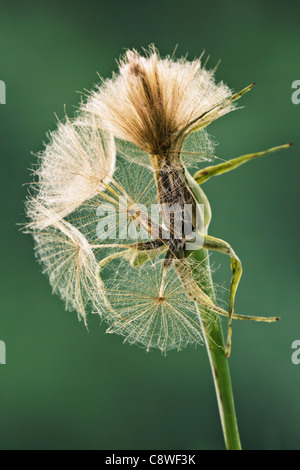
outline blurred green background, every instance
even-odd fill
[[[51,294],[50,286],[34,258],[31,238],[20,233],[17,224],[24,221],[23,201],[27,191],[22,185],[30,180],[29,169],[35,160],[31,153],[41,151],[47,130],[56,128],[54,112],[62,117],[65,104],[70,116],[80,100],[79,90],[90,89],[98,79],[96,72],[107,78],[116,67],[115,59],[128,47],[142,48],[153,41],[163,55],[173,52],[176,44],[178,56],[188,53],[191,60],[204,50],[209,54],[211,68],[221,59],[216,76],[237,91],[255,80],[256,86],[240,103],[244,108],[221,119],[208,129],[218,141],[217,155],[225,159],[292,141],[297,145],[289,149],[249,164],[234,172],[215,179],[204,185],[214,210],[211,233],[230,242],[243,261],[244,275],[238,292],[236,311],[245,314],[282,315],[281,323],[274,325],[252,324],[246,322],[234,323],[233,351],[230,363],[242,443],[245,449],[300,449],[300,367],[291,363],[291,343],[300,337],[299,286],[299,241],[300,107],[291,103],[291,83],[300,78],[300,3],[293,1],[232,0],[208,2],[200,0],[142,2],[138,1],[46,1],[8,2],[0,0],[0,77],[7,85],[7,105],[0,105],[1,195],[1,222],[0,337],[7,345],[7,365],[0,366],[0,449],[224,449],[223,440],[210,370],[204,348],[189,349],[163,357],[159,352],[147,353],[134,346],[123,345],[121,336],[105,335],[105,327],[96,316],[89,319],[89,333],[73,313],[65,312],[63,302]],[[227,258],[213,255],[216,282],[228,286],[230,270]]]

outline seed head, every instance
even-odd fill
[[[138,147],[152,155],[158,155],[177,150],[181,146],[183,138],[196,129],[204,127],[217,118],[234,109],[229,99],[231,95],[230,89],[222,83],[216,84],[214,78],[214,71],[208,71],[201,64],[200,59],[190,62],[185,59],[175,61],[169,57],[161,59],[154,47],[150,47],[149,51],[144,58],[135,50],[126,52],[119,65],[119,73],[110,80],[106,81],[94,91],[86,105],[86,110],[103,119],[107,128],[117,137],[133,143]]]

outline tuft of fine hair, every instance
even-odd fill
[[[59,122],[57,130],[50,134],[50,141],[46,146],[43,152],[39,154],[40,164],[35,171],[35,181],[32,186],[36,197],[29,197],[27,204],[27,215],[31,221],[31,225],[42,229],[50,219],[44,219],[39,207],[39,204],[50,210],[60,219],[71,213],[85,201],[92,198],[104,188],[103,183],[108,184],[114,172],[116,155],[114,140],[110,133],[99,129],[99,123],[91,116],[80,116],[73,121],[66,117],[65,123]]]
[[[115,74],[112,79],[103,82],[91,95],[85,106],[85,110],[103,119],[106,126],[116,137],[130,142],[150,154],[157,155],[168,152],[177,151],[184,137],[200,127],[204,127],[214,120],[234,109],[234,105],[230,102],[231,90],[221,82],[217,84],[214,78],[214,71],[206,70],[199,59],[190,62],[183,58],[178,60],[168,57],[162,59],[152,45],[146,55],[142,56],[135,50],[127,51],[119,64],[119,74]]]
[[[89,243],[79,230],[64,220],[58,220],[55,214],[39,205],[39,209],[45,219],[50,218],[46,228],[42,230],[37,230],[32,233],[35,243],[35,252],[36,256],[43,268],[43,273],[47,274],[54,293],[59,294],[65,302],[66,310],[73,311],[77,311],[79,319],[83,319],[86,325],[87,311],[96,307],[99,314],[103,313],[105,301],[102,283],[98,275],[98,264]]]

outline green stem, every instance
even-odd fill
[[[219,316],[217,316],[213,324],[207,325],[206,315],[202,305],[196,303],[198,310],[202,328],[203,328],[207,351],[212,371],[219,409],[225,442],[227,450],[241,450],[241,446],[234,403],[228,360],[225,354],[225,344]],[[214,304],[216,304],[216,300],[214,291],[209,258],[207,250],[203,249],[194,251],[187,251],[183,254],[194,259],[200,272],[200,276],[195,276],[195,281],[201,278],[201,285],[198,286],[210,297]],[[198,204],[202,204],[204,209],[203,219],[204,225],[204,233],[207,234],[208,228],[211,218],[211,210],[209,202],[204,192],[185,168],[186,183],[190,188]],[[209,335],[204,332],[209,331]]]
[[[225,344],[221,324],[218,316],[212,326],[210,324],[209,336],[204,333],[207,351],[209,358],[213,376],[218,403],[224,438],[227,450],[241,450],[241,446],[236,416],[228,360],[225,355]],[[192,252],[186,252],[186,255],[192,256],[197,263],[201,263],[201,269],[202,275],[204,266],[207,273],[206,286],[201,283],[201,287],[210,298],[215,302],[215,297],[208,255],[207,251],[204,249]],[[206,326],[205,316],[200,314],[204,307],[197,305],[202,325],[204,331],[206,331]]]

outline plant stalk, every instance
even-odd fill
[[[225,442],[227,450],[241,450],[241,446],[235,409],[231,380],[228,360],[225,354],[225,344],[220,320],[218,316],[209,329],[209,335],[204,333],[207,329],[205,315],[202,315],[203,310],[203,306],[196,304],[201,321],[201,325],[203,329],[207,351],[210,363],[216,392],[223,432]],[[186,256],[193,257],[198,264],[201,263],[201,271],[203,275],[203,269],[208,274],[204,285],[201,281],[201,287],[208,296],[216,303],[208,254],[207,250],[203,249],[191,252],[189,251],[185,253]]]
[[[216,316],[215,320],[212,325],[207,325],[207,313],[202,305],[196,303],[202,328],[213,377],[217,398],[225,443],[227,450],[241,450],[241,446],[235,409],[231,380],[228,360],[225,354],[225,345],[222,328],[219,316]],[[207,249],[203,249],[192,251],[185,251],[184,255],[193,258],[200,271],[200,275],[195,277],[195,281],[201,278],[201,284],[199,286],[210,298],[216,305],[216,301],[211,272],[209,257]],[[202,205],[204,210],[203,214],[204,232],[206,235],[207,233],[212,214],[209,202],[204,192],[187,170],[185,172],[186,182],[192,192],[197,203]],[[209,334],[204,333],[209,330]]]

